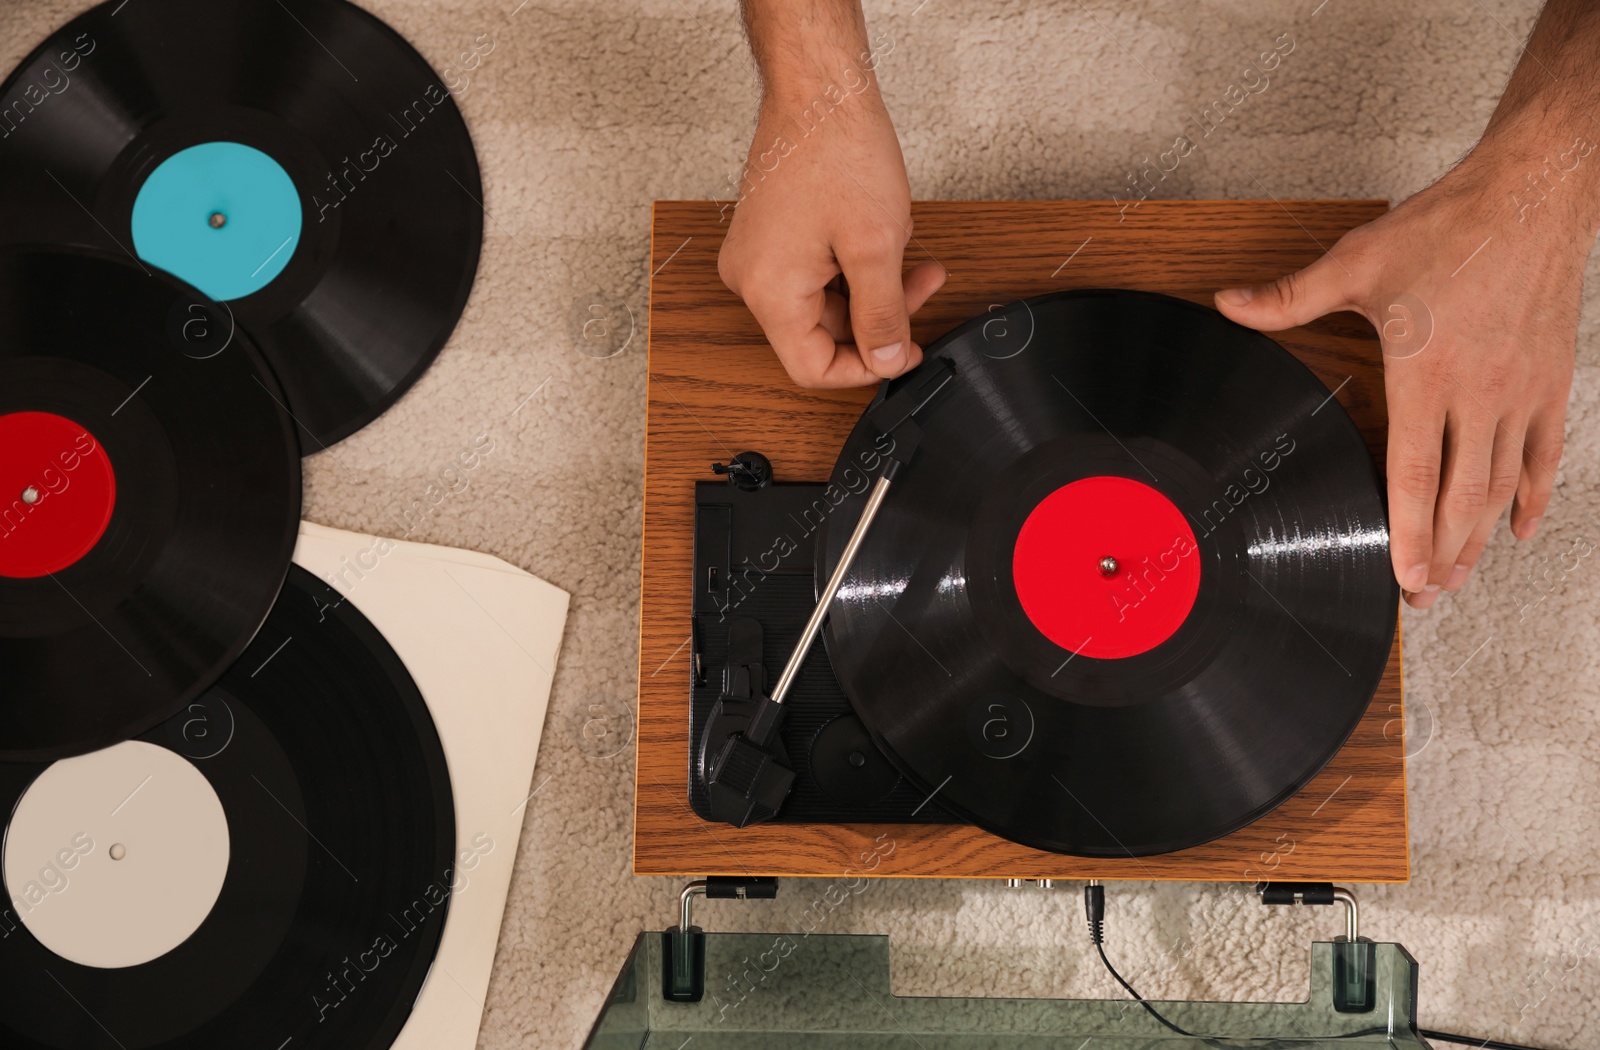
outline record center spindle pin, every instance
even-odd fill
[[[23,490],[21,494],[21,500],[26,504],[31,505],[36,504],[39,500],[41,495],[39,491],[36,487],[30,485]]]
[[[220,212],[213,212],[210,216],[208,221],[210,226],[214,229],[220,229],[226,224],[227,220],[226,215]]]
[[[1098,565],[1099,570],[1103,576],[1108,577],[1114,576],[1118,570],[1118,562],[1114,557],[1108,555],[1099,560]]]

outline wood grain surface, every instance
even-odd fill
[[[717,254],[727,227],[717,201],[659,201],[653,211],[634,863],[636,874],[711,874],[1108,879],[1405,881],[1408,862],[1399,636],[1377,694],[1350,741],[1304,790],[1257,822],[1213,842],[1157,857],[1084,859],[1035,851],[968,826],[767,824],[743,829],[702,821],[687,801],[693,483],[711,478],[710,464],[749,448],[766,452],[783,480],[824,480],[871,390],[824,392],[799,389],[787,378],[750,313],[717,277]],[[1127,287],[1161,292],[1209,305],[1217,288],[1272,279],[1312,262],[1348,230],[1385,212],[1384,201],[1267,201],[1146,202],[1124,214],[1107,201],[915,202],[914,237],[906,250],[906,266],[932,256],[948,270],[950,279],[913,321],[913,335],[922,345],[996,303],[1068,288]],[[1355,419],[1382,468],[1386,431],[1381,354],[1371,326],[1353,314],[1340,314],[1273,336],[1312,369]]]

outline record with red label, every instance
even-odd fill
[[[482,240],[483,192],[471,137],[448,86],[398,33],[375,16],[346,0],[111,0],[80,15],[52,34],[0,86],[0,242],[85,246],[117,252],[171,274],[228,307],[276,371],[306,455],[333,444],[378,416],[409,388],[439,353],[460,317],[476,273]]]
[[[1204,307],[1161,295],[1127,291],[1077,291],[1018,301],[956,329],[926,349],[958,372],[918,414],[921,442],[892,488],[831,609],[824,634],[833,669],[872,738],[898,768],[947,809],[997,834],[1038,848],[1086,856],[1142,855],[1172,851],[1222,836],[1274,809],[1317,774],[1353,731],[1377,687],[1390,652],[1398,609],[1381,482],[1365,442],[1327,387],[1282,347]],[[828,519],[818,550],[818,580],[829,578],[865,500],[851,495]],[[843,448],[833,479],[842,493],[865,492],[851,475],[881,438],[864,418]]]
[[[164,275],[108,253],[29,250],[0,251],[0,659],[7,681],[0,693],[0,760],[46,760],[98,748],[139,733],[173,714],[222,674],[250,642],[279,592],[292,552],[302,493],[298,449],[277,381],[225,308]]]

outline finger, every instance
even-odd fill
[[[1405,592],[1423,594],[1431,561],[1435,503],[1438,495],[1445,412],[1441,405],[1424,402],[1409,405],[1402,394],[1400,382],[1392,380],[1388,385],[1388,402],[1393,408],[1387,456],[1391,558],[1397,580]],[[1388,375],[1392,378],[1402,363],[1390,365]]]
[[[1530,420],[1523,442],[1520,477],[1511,517],[1512,530],[1517,539],[1528,540],[1534,536],[1550,501],[1556,469],[1562,456],[1565,406],[1564,402],[1553,410],[1538,412]]]
[[[1308,267],[1266,284],[1225,289],[1215,294],[1216,307],[1226,316],[1240,324],[1263,331],[1280,331],[1300,325],[1331,312],[1354,308],[1346,290],[1349,274],[1335,257],[1326,253]]]
[[[781,347],[773,340],[774,349],[790,375],[799,386],[814,389],[833,389],[875,385],[880,378],[867,369],[853,344],[836,342],[828,331],[820,324],[800,338],[789,340]]]
[[[1450,577],[1468,538],[1488,509],[1490,478],[1496,428],[1491,416],[1475,404],[1455,411],[1446,419],[1441,470],[1443,478],[1435,511],[1435,525],[1426,592],[1436,592]]]
[[[841,277],[825,288],[825,301],[820,322],[837,343],[853,343],[854,339],[849,313],[849,300],[843,289],[847,287]],[[908,313],[914,314],[944,283],[947,277],[946,271],[936,262],[925,262],[907,272],[903,280]]]
[[[848,299],[838,291],[831,287],[824,290],[825,299],[820,323],[836,343],[853,343],[853,336],[851,330]]]
[[[943,286],[948,276],[947,272],[938,262],[929,260],[919,264],[906,272],[902,282],[908,313],[914,315],[926,302],[935,293]]]
[[[1521,416],[1502,420],[1496,428],[1489,474],[1487,505],[1453,562],[1441,587],[1446,591],[1455,591],[1461,588],[1478,562],[1508,502],[1517,489],[1523,453],[1523,437],[1527,423]]]
[[[909,315],[901,270],[902,248],[898,244],[861,254],[839,256],[839,262],[850,290],[849,303],[851,325],[861,360],[870,372],[884,378],[897,376],[911,366],[915,348],[910,340]]]
[[[824,323],[828,291],[822,287],[808,293],[797,293],[774,282],[762,283],[745,298],[747,304],[791,378],[802,387],[821,389],[872,385],[879,379],[865,367],[853,346],[837,342]]]

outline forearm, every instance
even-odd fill
[[[843,68],[859,68],[861,58],[869,53],[865,22],[859,0],[742,0],[742,11],[751,49],[760,70],[764,104],[778,98],[806,97],[839,80]]]
[[[1590,0],[1548,0],[1478,145],[1463,163],[1468,179],[1517,223],[1559,229],[1588,246],[1600,224],[1600,99],[1600,8]]]

